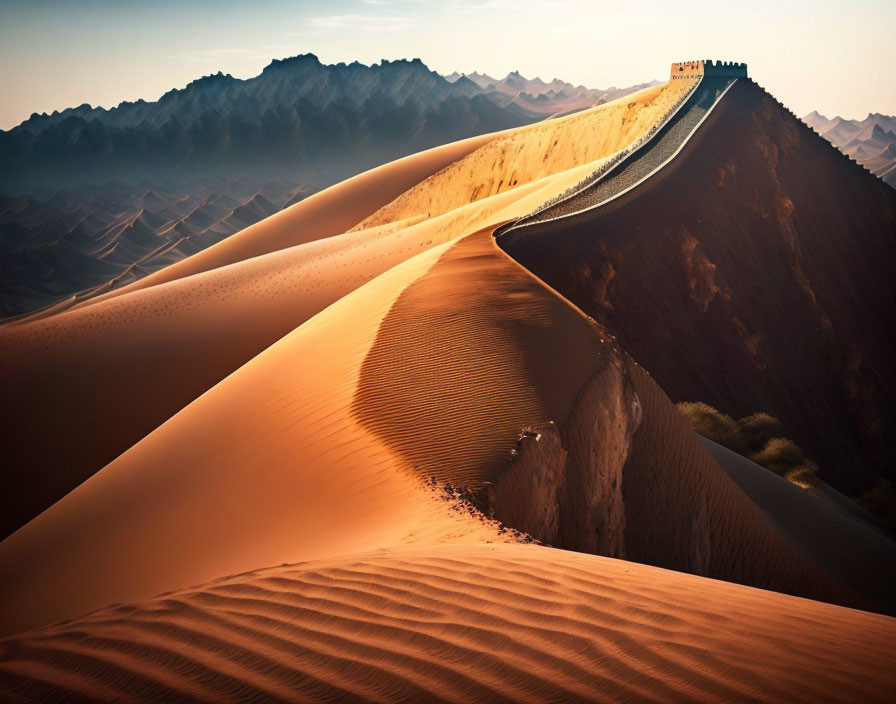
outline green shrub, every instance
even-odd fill
[[[783,427],[777,419],[766,413],[756,413],[738,420],[742,439],[749,451],[755,453],[761,451],[771,439],[784,437]]]
[[[677,404],[678,410],[686,416],[697,433],[737,452],[742,453],[746,450],[738,425],[731,417],[702,402],[687,402]]]
[[[751,455],[750,459],[784,477],[788,471],[803,465],[806,461],[803,451],[790,439],[777,437],[768,441],[762,450]]]
[[[784,473],[784,478],[790,482],[804,489],[812,491],[816,485],[816,477],[818,470],[818,465],[810,460],[806,460],[803,464],[789,470]]]
[[[804,489],[814,491],[818,466],[804,455],[802,449],[789,439],[783,436],[783,428],[777,419],[766,413],[756,413],[736,421],[707,404],[699,402],[677,403],[678,410],[688,418],[695,432],[714,441],[772,471]]]

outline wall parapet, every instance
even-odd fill
[[[735,78],[747,78],[747,63],[710,60],[693,60],[672,63],[670,74],[670,80],[693,80],[702,75]]]

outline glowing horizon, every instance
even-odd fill
[[[595,5],[576,0],[474,2],[467,0],[393,2],[389,0],[336,0],[326,3],[273,0],[251,7],[232,2],[214,3],[204,0],[176,3],[166,0],[149,7],[137,3],[88,0],[75,7],[63,2],[10,0],[0,8],[3,72],[0,83],[5,98],[0,108],[0,129],[10,129],[34,114],[87,104],[111,108],[123,101],[152,100],[199,77],[220,71],[242,79],[254,76],[273,60],[310,52],[329,64],[418,58],[440,74],[481,72],[500,78],[515,69],[528,78],[558,79],[595,88],[622,87],[665,78],[672,61],[706,58],[747,62],[751,76],[800,116],[816,110],[825,115],[862,119],[870,113],[896,114],[896,88],[890,70],[896,63],[896,47],[887,34],[896,21],[896,4],[875,0],[862,0],[848,8],[843,3],[798,1],[787,5],[760,0],[749,7],[700,0],[684,6],[645,0],[634,6]]]

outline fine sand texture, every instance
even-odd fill
[[[420,533],[470,533],[466,522],[458,529],[445,503],[428,495],[424,485],[352,418],[350,411],[361,363],[395,297],[438,258],[439,248],[415,258],[359,289],[275,344],[204,395],[24,527],[0,543],[0,601],[4,603],[2,633],[9,633],[82,613],[116,601],[130,600],[253,568],[388,545]]]
[[[673,701],[888,702],[896,690],[895,619],[626,562],[534,546],[506,544],[399,548],[260,570],[130,604],[114,606],[75,620],[0,640],[0,685],[12,702],[74,698],[139,701],[224,701],[245,700],[422,702]]]
[[[446,378],[456,380],[456,387],[437,380],[456,402],[448,408],[454,421],[447,427],[416,426],[408,439],[401,424],[398,433],[384,440],[361,412],[366,359],[379,359],[380,330],[396,299],[452,248],[446,244],[418,255],[343,298],[256,357],[0,545],[1,594],[7,606],[2,631],[7,633],[122,601],[269,564],[367,548],[439,534],[471,533],[471,528],[440,520],[420,497],[425,487],[400,451],[408,442],[419,447],[468,443],[472,447],[465,468],[483,458],[510,457],[521,427],[563,417],[592,369],[594,355],[549,344],[549,340],[574,340],[595,350],[601,343],[589,339],[590,324],[499,251],[487,230],[477,237],[477,256],[491,260],[485,271],[452,268],[465,282],[440,292],[428,302],[433,309],[464,310],[469,289],[482,285],[481,296],[496,303],[480,310],[486,318],[469,330],[451,328],[463,338],[443,353]],[[534,377],[524,361],[547,349],[557,371],[550,378],[558,387],[531,392]],[[490,394],[499,400],[477,419],[464,417],[471,405],[463,397],[483,398]],[[384,390],[381,416],[394,415],[402,397]],[[482,370],[464,379],[473,352]],[[536,344],[533,352],[520,351],[518,343]],[[432,408],[441,406],[434,388]]]
[[[83,613],[112,602],[127,601],[258,567],[409,542],[439,542],[449,535],[481,536],[479,525],[458,525],[445,505],[422,500],[430,479],[469,492],[488,515],[556,545],[624,557],[841,603],[861,605],[865,602],[804,556],[784,538],[714,462],[652,380],[633,378],[623,355],[595,324],[506,256],[486,230],[419,254],[352,292],[261,353],[0,545],[0,597],[6,605],[1,633],[12,633]],[[541,430],[544,442],[525,433]]]
[[[893,255],[893,234],[896,230],[896,192],[854,163],[785,110],[754,82],[738,79],[685,147],[661,172],[615,200],[582,215],[509,232],[498,240],[509,254],[616,334],[622,347],[647,369],[674,401],[702,401],[738,418],[761,410],[780,418],[788,435],[819,465],[821,478],[850,497],[859,494],[883,476],[894,476],[890,458],[896,450],[896,377],[892,329],[896,328],[896,259]]]
[[[450,187],[459,189],[461,206],[432,218],[420,213],[395,222],[291,246],[302,210],[263,221],[268,244],[276,239],[274,251],[204,271],[156,285],[136,288],[62,313],[0,328],[0,387],[5,404],[21,421],[0,430],[7,458],[21,469],[3,477],[0,526],[3,536],[11,533],[130,447],[224,377],[348,292],[411,256],[465,234],[521,216],[582,179],[602,163],[602,159],[575,165],[576,150],[550,165],[567,170],[549,173],[538,150],[526,149],[513,160],[516,169],[545,176],[468,204],[465,182],[430,181],[427,187],[443,193]],[[358,204],[347,187],[330,189],[328,207],[342,215]],[[504,151],[489,151],[487,141],[475,163],[485,173],[503,168]],[[403,186],[407,170],[390,165],[374,172],[395,191]],[[602,125],[615,109],[612,103],[589,115],[590,124]],[[582,122],[557,122],[573,131],[564,141],[573,140]],[[518,130],[517,143],[524,144],[528,129],[542,135],[537,126]],[[555,138],[564,131],[552,128]]]
[[[4,536],[19,528],[237,368],[335,301],[369,280],[418,253],[465,234],[521,215],[580,179],[593,165],[587,164],[425,220],[421,216],[298,245],[34,321],[0,328],[0,386],[5,407],[15,409],[19,422],[0,429],[6,457],[21,470],[2,476],[0,527]]]
[[[502,134],[496,133],[470,138],[417,153],[375,168],[334,185],[184,260],[178,262],[122,288],[88,301],[84,305],[219,267],[281,249],[344,232],[417,183]]]
[[[5,407],[21,409],[21,422],[0,430],[7,459],[20,469],[2,475],[2,529],[8,535],[56,501],[229,374],[333,302],[385,270],[432,244],[425,232],[399,241],[395,234],[406,222],[349,235],[329,238],[275,252],[38,321],[0,328],[0,386]]]
[[[625,147],[654,126],[677,103],[686,88],[675,82],[652,87],[576,114],[508,131],[418,184],[358,224],[356,228],[368,227],[422,214],[433,217],[467,204],[578,166],[606,158]]]

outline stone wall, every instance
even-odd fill
[[[677,62],[672,64],[670,74],[670,80],[695,80],[701,76],[706,75],[736,78],[741,77],[747,77],[747,67],[746,63],[716,61],[710,60],[695,60],[691,61]]]

